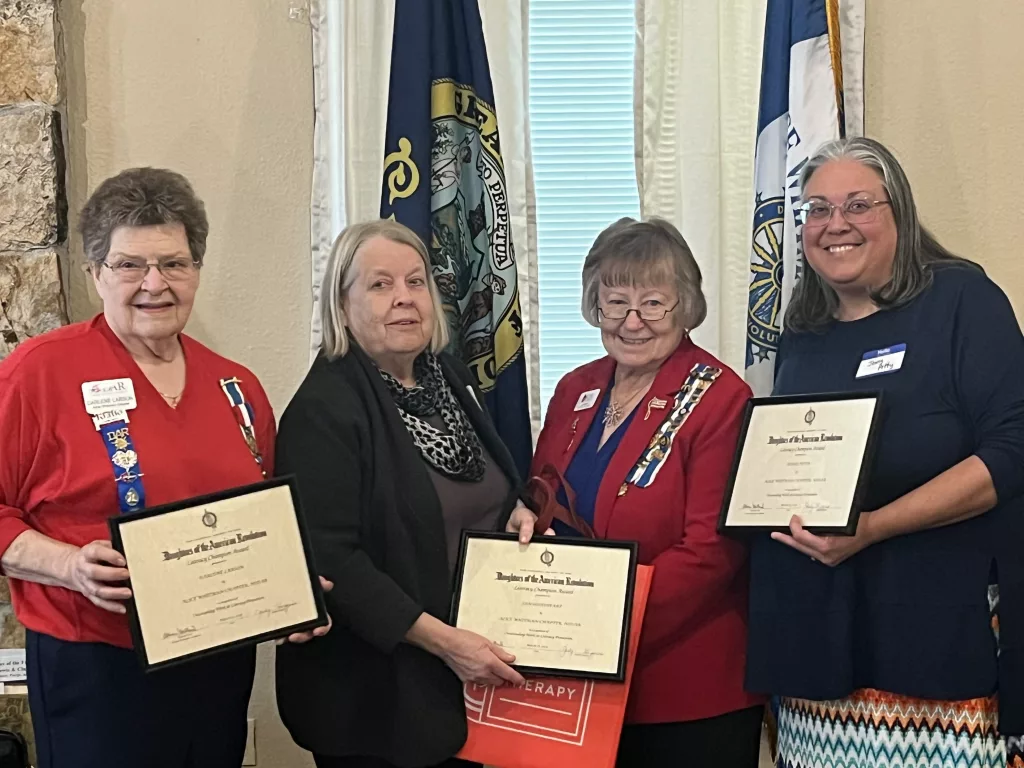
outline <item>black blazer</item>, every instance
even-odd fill
[[[331,362],[319,355],[282,416],[276,446],[276,473],[296,476],[317,570],[336,585],[325,599],[335,625],[329,634],[303,645],[284,644],[277,649],[276,684],[279,714],[296,743],[316,754],[377,756],[402,767],[432,766],[450,757],[462,747],[467,733],[462,686],[456,675],[437,657],[403,641],[405,634],[423,611],[447,622],[452,589],[440,502],[426,468],[380,375],[366,354],[354,344],[347,355]],[[482,406],[483,398],[469,369],[444,353],[439,357],[444,375],[487,450],[507,476],[513,489],[499,518],[502,529],[517,501],[520,483],[512,459]]]

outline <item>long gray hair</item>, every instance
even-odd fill
[[[833,141],[823,145],[804,167],[800,177],[800,187],[803,192],[815,172],[828,162],[844,159],[854,160],[878,173],[888,196],[897,232],[896,249],[891,277],[886,283],[870,293],[871,300],[882,310],[905,305],[928,288],[932,280],[931,266],[936,263],[953,261],[973,266],[971,262],[954,255],[945,248],[920,223],[910,184],[903,169],[893,154],[879,142],[865,137],[852,137]],[[785,327],[796,332],[819,330],[831,323],[839,307],[838,295],[805,261],[805,269],[796,285],[785,315]]]

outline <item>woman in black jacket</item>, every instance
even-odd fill
[[[282,417],[276,448],[278,472],[296,475],[318,569],[336,585],[326,597],[336,629],[307,645],[277,649],[277,697],[281,717],[297,743],[313,752],[318,768],[374,768],[446,765],[466,740],[462,682],[522,684],[522,677],[507,665],[515,658],[479,635],[446,625],[459,538],[463,529],[519,531],[522,542],[531,538],[536,517],[518,501],[519,482],[514,464],[486,413],[473,376],[463,364],[442,351],[447,342],[446,320],[423,243],[411,230],[391,220],[354,224],[339,236],[329,258],[321,294],[322,350]]]

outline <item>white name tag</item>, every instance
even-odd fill
[[[906,344],[904,343],[866,353],[861,361],[856,374],[857,379],[898,371],[902,366],[906,352]]]
[[[575,406],[574,411],[586,410],[594,406],[597,401],[600,394],[600,388],[582,393]]]
[[[109,411],[119,410],[124,411],[136,408],[137,404],[133,383],[130,378],[88,382],[81,385],[85,407],[88,415],[97,416]]]
[[[93,416],[92,419],[97,431],[101,429],[105,425],[122,421],[126,423],[130,423],[127,411],[122,409],[113,409]]]

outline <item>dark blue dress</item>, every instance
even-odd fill
[[[875,510],[909,492],[974,454],[990,471],[999,499],[995,509],[962,523],[893,538],[868,548],[833,569],[764,536],[753,542],[747,690],[816,700],[841,698],[862,687],[927,699],[964,700],[999,693],[1002,731],[1024,733],[1024,340],[1006,295],[980,271],[959,264],[934,268],[934,283],[921,295],[899,309],[881,311],[855,322],[834,322],[822,333],[784,333],[776,370],[775,395],[882,389],[884,402],[880,436],[864,510]],[[855,378],[864,354],[905,343],[903,366],[876,376]],[[988,604],[988,584],[1000,585],[1001,649],[998,655]]]

